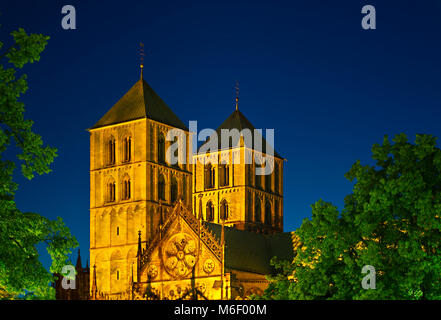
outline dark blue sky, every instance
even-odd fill
[[[412,1],[315,1],[254,1],[250,2],[206,1],[199,2],[183,1],[7,1],[0,2],[1,41],[10,41],[9,32],[22,26],[27,32],[48,34],[51,38],[39,62],[26,67],[30,89],[22,100],[26,105],[26,117],[35,120],[34,128],[48,144],[58,148],[60,154],[52,166],[53,172],[30,181],[19,178],[20,187],[16,199],[20,209],[39,213],[52,218],[61,216],[79,241],[83,252],[83,262],[89,245],[89,137],[87,131],[139,78],[139,41],[144,42],[147,54],[145,58],[145,79],[185,123],[196,119],[200,128],[216,128],[234,109],[233,101],[235,80],[240,80],[240,109],[257,128],[275,128],[275,149],[287,159],[284,172],[284,202],[285,230],[290,231],[299,227],[303,219],[311,216],[310,205],[321,198],[341,207],[352,186],[344,176],[356,159],[370,164],[370,148],[386,134],[407,133],[413,140],[415,133],[428,133],[440,137],[441,95],[440,83],[441,69],[441,4],[438,0]],[[361,8],[367,4],[375,5],[377,13],[377,29],[366,31],[361,28]],[[74,5],[77,12],[77,30],[62,30],[61,25],[61,7],[68,4]]]

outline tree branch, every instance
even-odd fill
[[[6,51],[7,52],[3,53],[0,57],[0,60],[6,56],[14,47],[19,46],[17,45],[19,44],[15,43],[9,47]]]

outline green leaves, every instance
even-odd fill
[[[50,37],[39,34],[33,34],[27,35],[23,28],[18,28],[20,29],[11,33],[14,39],[14,44],[6,55],[9,59],[9,62],[13,64],[15,68],[21,68],[27,63],[32,63],[40,60],[40,54],[44,49]]]
[[[52,259],[51,272],[60,272],[63,265],[67,263],[67,256],[78,244],[60,218],[53,221],[35,213],[22,213],[15,207],[14,196],[18,186],[12,179],[16,163],[10,160],[3,159],[3,154],[13,145],[18,152],[16,162],[20,164],[22,175],[28,179],[32,179],[37,174],[49,173],[51,164],[56,156],[56,149],[44,145],[42,137],[32,131],[33,121],[24,118],[24,104],[18,100],[27,90],[28,86],[25,73],[16,78],[17,71],[28,63],[37,62],[50,37],[34,34],[28,34],[22,29],[11,33],[15,42],[5,51],[0,53],[0,299],[47,299],[54,298],[54,289],[49,286],[53,276],[42,265],[39,259],[37,245],[44,244]],[[4,43],[0,43],[1,50]]]
[[[0,222],[0,274],[4,275],[0,280],[0,286],[4,287],[8,293],[13,294],[14,298],[25,295],[29,298],[32,292],[36,297],[42,294],[50,294],[49,285],[52,279],[52,275],[45,270],[38,259],[39,257],[36,245],[41,243],[45,244],[48,252],[52,259],[51,272],[61,272],[61,267],[67,263],[67,256],[70,252],[70,248],[77,246],[77,241],[71,236],[69,231],[60,218],[53,221],[34,213],[23,213],[12,210],[8,212],[1,211],[2,224]],[[50,298],[48,295],[43,298]]]
[[[312,206],[312,220],[306,219],[296,233],[303,242],[291,266],[294,277],[290,282],[286,273],[279,273],[271,285],[271,295],[266,291],[264,297],[271,298],[282,294],[293,299],[441,299],[441,150],[436,147],[436,138],[430,135],[417,135],[413,145],[404,134],[399,134],[390,141],[386,135],[382,144],[375,144],[372,148],[372,158],[377,161],[375,166],[364,166],[357,160],[345,177],[350,181],[355,182],[352,193],[345,198],[345,205],[340,215],[337,208],[320,200]],[[364,265],[371,265],[375,267],[377,288],[373,290],[364,290],[361,285],[362,277],[361,270]]]

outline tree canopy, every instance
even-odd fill
[[[33,121],[24,118],[25,106],[19,99],[28,89],[27,77],[21,70],[26,64],[39,61],[40,53],[44,50],[49,37],[38,34],[27,34],[22,28],[11,33],[13,39],[12,44],[5,49],[4,43],[0,41],[0,299],[33,298],[47,299],[54,297],[54,289],[50,287],[50,283],[53,279],[52,272],[61,272],[61,267],[67,263],[71,248],[76,247],[78,243],[60,218],[52,220],[35,213],[19,211],[14,200],[14,196],[18,186],[13,180],[13,173],[17,163],[21,165],[21,175],[30,180],[37,174],[39,175],[51,172],[50,165],[56,156],[57,149],[44,145],[41,136],[32,131]],[[46,248],[52,259],[49,273],[43,266],[39,260],[39,254],[37,248],[38,244],[45,244]],[[6,151],[15,153],[17,159],[11,159],[5,156]]]
[[[344,207],[340,212],[336,206],[321,200],[312,205],[312,218],[304,220],[300,228],[295,232],[302,244],[296,251],[296,256],[292,262],[280,261],[274,258],[272,262],[278,272],[270,278],[272,282],[261,298],[268,299],[441,299],[441,151],[436,145],[436,138],[430,135],[421,134],[417,135],[414,143],[409,142],[405,134],[398,134],[390,141],[386,135],[382,144],[375,144],[372,148],[372,157],[375,161],[375,165],[362,165],[358,160],[344,177],[354,183],[352,193],[345,197]],[[362,267],[370,264],[376,269],[376,289],[362,289],[362,279],[367,275],[362,273]]]

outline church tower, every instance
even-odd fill
[[[173,164],[167,163],[166,150],[174,141],[167,141],[167,133],[173,129],[181,129],[185,137],[186,144],[188,140],[188,129],[184,124],[144,80],[142,76],[125,95],[89,130],[90,136],[90,262],[96,273],[97,294],[110,299],[127,298],[129,294],[132,275],[136,273],[137,259],[138,231],[141,231],[143,246],[146,246],[158,230],[163,218],[177,200],[181,199],[186,206],[191,206],[191,168],[188,160]],[[90,283],[94,282],[91,275]]]
[[[193,156],[193,210],[206,221],[220,224],[225,216],[225,226],[236,227],[236,229],[268,234],[269,233],[283,232],[283,158],[269,146],[261,135],[254,136],[255,128],[238,108],[238,98],[236,98],[236,109],[221,125],[216,131],[199,149],[198,154]],[[267,165],[271,167],[271,172],[265,175],[257,174],[258,168],[263,165],[260,159],[266,159]],[[233,134],[228,139],[226,145],[221,142],[222,132]],[[207,147],[215,139],[214,145],[218,148]],[[245,138],[247,132],[252,134],[249,139]],[[257,138],[262,142],[258,145]],[[232,137],[236,133],[236,140]]]

